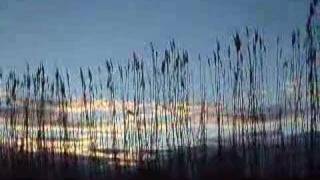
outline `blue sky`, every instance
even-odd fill
[[[117,0],[0,0],[0,61],[2,67],[9,68],[24,69],[26,61],[30,62],[31,66],[43,61],[49,66],[64,66],[69,67],[92,66],[103,63],[105,58],[113,58],[119,60],[126,60],[135,50],[142,56],[148,56],[149,50],[149,42],[153,41],[158,49],[163,50],[171,39],[175,38],[179,45],[194,54],[200,53],[204,55],[210,54],[217,37],[223,41],[230,41],[230,35],[246,26],[259,28],[269,37],[268,41],[273,41],[276,35],[280,35],[287,39],[294,28],[304,26],[308,12],[309,0],[160,0],[137,0],[133,1]]]

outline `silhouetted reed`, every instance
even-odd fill
[[[68,70],[56,69],[53,75],[46,72],[46,68],[42,63],[36,68],[27,64],[25,72],[21,74],[14,71],[0,72],[1,142],[1,154],[11,165],[16,163],[11,150],[29,153],[29,158],[36,158],[38,166],[43,166],[60,158],[68,165],[72,156],[75,167],[82,159],[94,160],[93,168],[100,168],[114,165],[115,171],[122,167],[137,166],[160,169],[167,166],[188,167],[188,173],[200,171],[197,163],[208,164],[211,156],[223,157],[225,152],[231,151],[234,157],[242,157],[248,176],[259,177],[265,175],[267,163],[279,154],[306,152],[298,157],[288,158],[289,166],[283,169],[294,175],[296,170],[302,167],[311,173],[316,169],[319,140],[318,128],[319,118],[319,101],[317,45],[312,28],[311,19],[314,14],[314,9],[318,2],[314,1],[310,7],[310,13],[306,27],[306,38],[298,30],[292,31],[290,47],[286,47],[286,55],[280,37],[275,38],[276,52],[270,52],[263,36],[258,30],[246,28],[244,33],[236,32],[225,49],[217,39],[212,55],[204,59],[199,55],[195,58],[189,54],[187,50],[181,50],[174,40],[170,41],[169,48],[160,53],[150,43],[151,55],[150,59],[144,59],[135,52],[127,63],[115,63],[110,59],[106,60],[104,65],[96,68],[80,68],[78,77],[74,78]],[[303,166],[305,156],[307,160],[307,167]]]

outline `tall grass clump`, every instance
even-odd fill
[[[275,37],[271,43],[258,29],[245,28],[243,32],[238,30],[227,42],[216,41],[211,53],[207,56],[190,54],[188,50],[180,48],[174,40],[170,41],[168,47],[162,51],[157,50],[154,44],[150,43],[150,56],[144,56],[134,52],[128,61],[119,62],[109,59],[97,67],[80,67],[77,74],[71,69],[56,68],[52,74],[43,63],[36,67],[26,64],[26,69],[22,72],[12,71],[4,72],[0,69],[0,96],[1,162],[6,162],[12,171],[20,165],[21,158],[14,157],[18,154],[27,155],[22,160],[28,165],[42,168],[58,166],[56,161],[61,160],[65,169],[86,166],[83,175],[94,179],[98,174],[109,175],[109,169],[116,173],[134,169],[135,167],[168,171],[172,175],[180,171],[182,175],[194,178],[213,165],[218,169],[222,167],[238,170],[245,177],[263,177],[270,174],[276,175],[283,173],[290,177],[312,175],[318,171],[319,133],[319,92],[318,43],[312,24],[318,1],[312,1],[305,33],[298,29],[291,32],[287,47],[283,37]]]

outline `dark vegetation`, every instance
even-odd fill
[[[96,68],[79,68],[79,78],[72,80],[68,70],[56,69],[54,75],[48,74],[43,64],[33,71],[27,64],[25,73],[19,75],[13,71],[0,73],[1,88],[4,94],[1,98],[1,143],[0,176],[7,177],[62,178],[66,177],[81,178],[168,178],[206,178],[213,177],[228,178],[299,177],[320,177],[319,136],[319,85],[317,51],[318,45],[312,26],[311,21],[317,1],[311,3],[305,34],[297,30],[292,32],[290,47],[283,48],[281,38],[275,38],[275,52],[267,45],[259,31],[246,28],[244,33],[235,33],[229,47],[222,47],[218,39],[210,57],[191,58],[187,51],[179,49],[173,40],[162,55],[150,43],[151,55],[150,59],[142,59],[135,53],[125,66],[108,59],[103,66]],[[96,108],[100,102],[105,103],[105,111]],[[214,132],[209,131],[212,125],[217,128]]]

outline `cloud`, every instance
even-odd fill
[[[0,87],[0,99],[7,97],[6,96],[6,92],[2,89]]]

